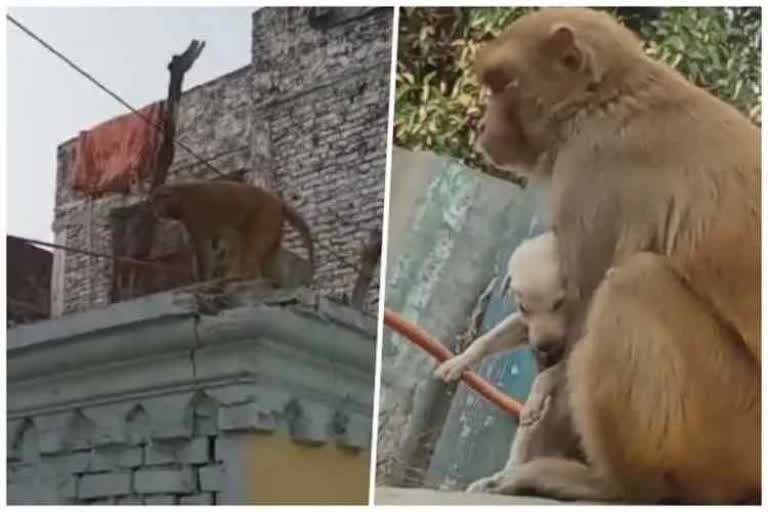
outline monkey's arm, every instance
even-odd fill
[[[435,371],[435,377],[440,378],[446,382],[458,379],[462,372],[468,367],[476,363],[489,354],[514,348],[527,342],[527,326],[523,323],[521,314],[516,312],[510,315],[484,335],[478,338],[462,353],[442,363]]]

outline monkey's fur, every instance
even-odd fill
[[[559,360],[565,345],[566,325],[563,308],[564,282],[558,266],[557,243],[552,231],[520,243],[509,259],[506,286],[509,292],[519,305],[520,311],[510,315],[487,333],[477,339],[462,353],[442,363],[435,371],[435,376],[447,382],[458,379],[463,371],[492,353],[509,350],[529,342],[537,355],[540,371],[535,380],[520,416],[520,422],[505,468],[494,475],[477,481],[469,486],[468,492],[490,491],[515,466],[541,456],[559,456],[583,460],[579,442],[571,422],[566,394],[562,384],[565,378],[565,364]]]
[[[671,68],[644,55],[639,40],[607,14],[580,8],[543,9],[514,21],[503,35],[482,50],[476,64],[480,78],[492,91],[478,145],[497,166],[549,179],[553,227],[558,239],[561,268],[567,279],[566,304],[574,342],[566,359],[570,407],[589,465],[553,458],[538,459],[514,468],[496,490],[506,493],[537,493],[565,499],[617,499],[632,502],[735,503],[760,495],[760,402],[761,365],[760,314],[760,131],[734,108],[691,84]]]
[[[161,185],[151,193],[150,202],[156,215],[161,218],[175,219],[183,223],[188,232],[195,255],[195,275],[198,280],[207,280],[213,277],[214,255],[211,242],[218,237],[225,238],[232,253],[228,277],[264,278],[266,268],[276,256],[281,246],[284,220],[288,222],[298,230],[308,250],[310,263],[314,270],[314,251],[312,237],[308,226],[299,213],[280,198],[257,186],[229,181],[191,181],[187,182]]]

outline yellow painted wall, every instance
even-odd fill
[[[370,452],[354,451],[337,447],[333,442],[316,446],[299,444],[283,434],[266,435],[253,433],[246,444],[245,463],[247,474],[249,503],[263,505],[364,505],[368,503]]]

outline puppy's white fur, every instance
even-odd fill
[[[511,349],[529,342],[536,349],[554,350],[558,344],[561,348],[565,337],[566,320],[560,306],[565,292],[563,279],[559,269],[557,239],[551,231],[522,242],[509,258],[505,284],[520,309],[506,318],[487,333],[477,339],[462,353],[442,363],[435,371],[435,376],[446,381],[457,380],[464,370],[478,362],[488,354]]]

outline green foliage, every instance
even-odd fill
[[[643,27],[642,34],[649,41],[647,53],[675,67],[690,80],[744,111],[754,121],[759,123],[761,94],[760,87],[760,17],[758,8],[729,9],[714,7],[700,8],[666,8],[659,19]]]
[[[471,149],[476,128],[481,116],[480,87],[470,69],[480,44],[499,35],[508,24],[533,8],[425,8],[405,7],[400,10],[395,128],[395,144],[415,149],[427,149],[456,157],[475,167],[484,167],[479,157]],[[760,117],[760,8],[707,8],[626,9],[617,13],[642,34],[647,43],[648,53],[672,65],[691,80],[741,109],[757,123]]]

